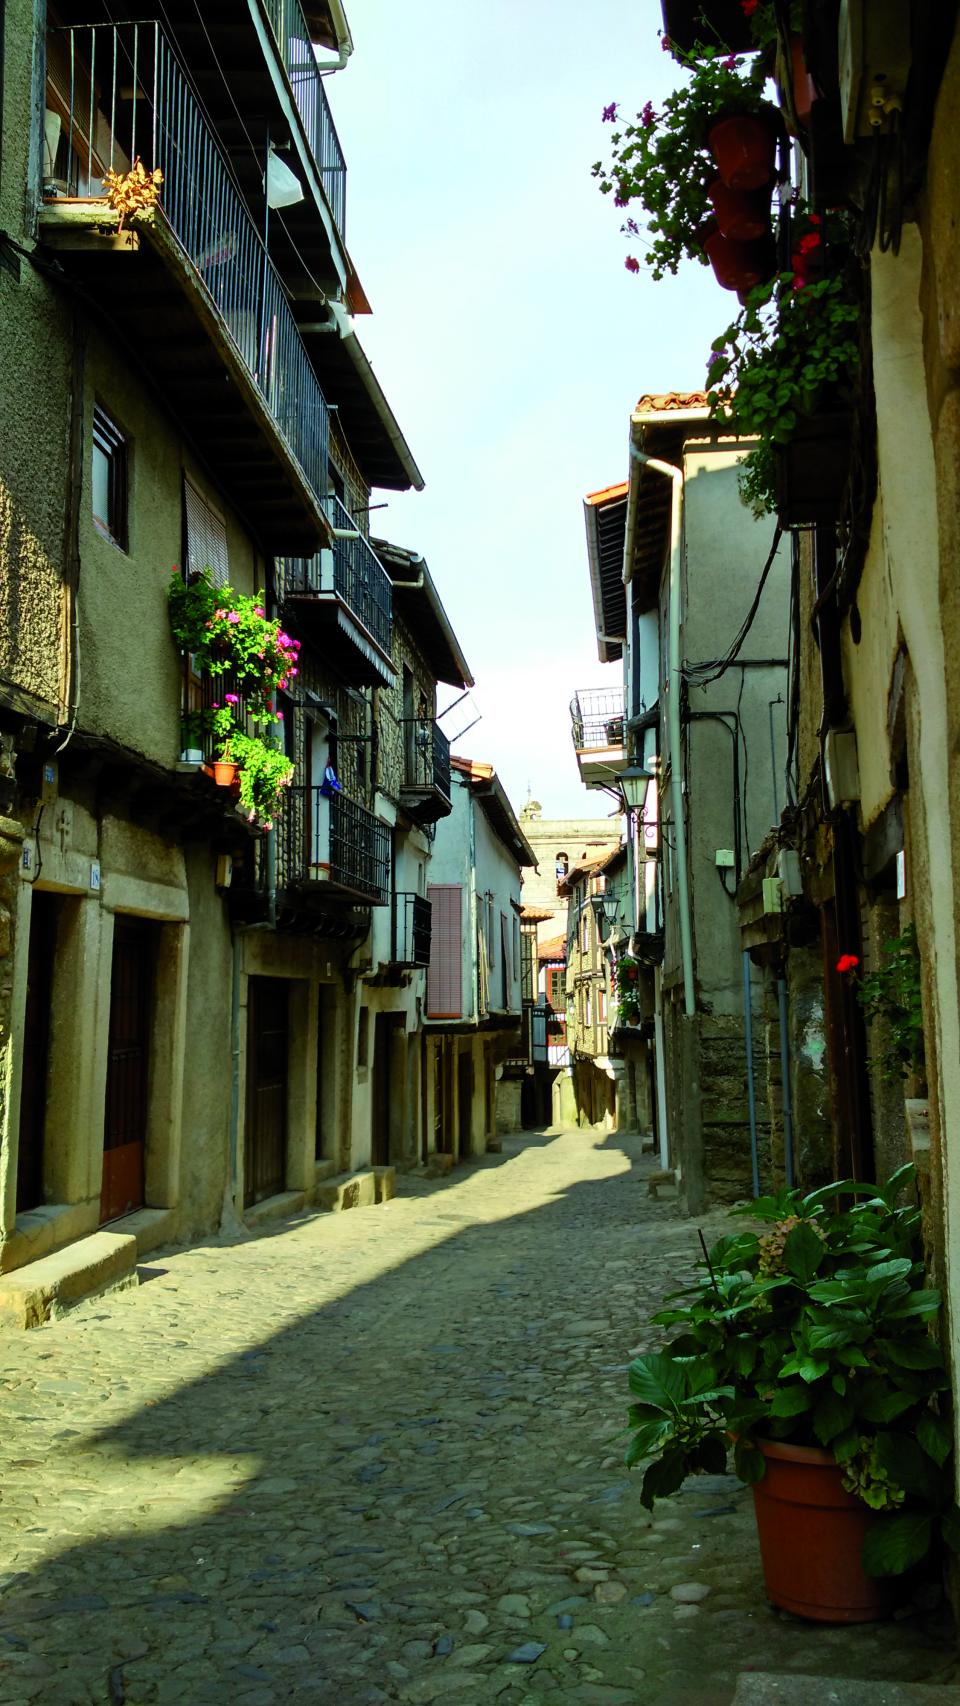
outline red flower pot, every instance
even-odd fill
[[[708,186],[707,195],[714,209],[717,225],[722,236],[739,241],[752,241],[768,235],[771,230],[771,203],[773,181],[755,191],[733,190],[718,177]]]
[[[816,1621],[847,1623],[876,1620],[889,1614],[897,1600],[896,1581],[866,1576],[859,1557],[865,1535],[877,1519],[876,1514],[842,1486],[841,1471],[830,1452],[778,1442],[757,1440],[766,1461],[766,1475],[752,1487],[767,1596],[771,1602],[793,1614]]]
[[[237,775],[238,766],[234,762],[223,760],[213,760],[213,771],[214,779],[218,786],[231,787]]]
[[[773,109],[756,114],[744,114],[718,118],[710,128],[708,140],[721,179],[731,189],[750,190],[759,188],[774,178],[778,120]]]
[[[752,242],[738,242],[723,235],[718,228],[708,228],[701,236],[701,245],[708,257],[718,283],[725,289],[745,293],[772,277],[776,264],[776,251],[772,236]]]

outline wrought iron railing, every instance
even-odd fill
[[[322,186],[339,234],[343,239],[345,228],[346,166],[310,35],[299,0],[264,0],[279,52],[310,147],[319,170]]]
[[[299,890],[324,882],[360,895],[379,905],[389,898],[391,883],[391,838],[389,826],[357,802],[340,793],[329,799],[320,786],[294,785],[287,789],[274,826],[274,879],[278,893]],[[263,848],[258,855],[258,882],[262,886],[268,869]]]
[[[623,688],[579,690],[571,701],[570,709],[574,747],[579,751],[622,747],[624,738]]]
[[[185,653],[183,663],[181,747],[185,751],[200,751],[205,763],[219,756],[220,739],[209,726],[210,714],[230,703],[234,721],[249,734],[255,731],[249,719],[246,698],[238,690],[236,679],[232,671],[215,676],[195,671],[192,657]],[[227,695],[236,696],[228,701]]]
[[[425,719],[407,720],[408,731],[404,787],[416,789],[434,789],[449,802],[451,795],[450,743],[439,724]]]
[[[139,156],[148,172],[158,169],[164,173],[157,206],[207,293],[317,499],[322,502],[327,492],[329,418],[326,403],[281,283],[185,73],[158,24],[129,22],[53,30],[49,42],[50,75],[66,106],[66,191],[82,197],[103,198],[102,178],[110,167],[124,174]]]
[[[430,902],[416,893],[396,892],[393,897],[392,942],[391,962],[400,967],[428,967],[430,959],[432,928],[432,907]]]
[[[359,531],[349,511],[337,497],[327,497],[324,508],[334,528],[357,532],[355,538],[334,538],[332,552],[323,552],[309,558],[285,558],[278,567],[282,596],[337,594],[366,629],[383,652],[390,653],[392,634],[392,584],[371,546]]]

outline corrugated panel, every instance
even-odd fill
[[[427,1013],[430,1018],[460,1018],[462,1014],[462,893],[460,885],[428,885],[428,898],[432,905],[432,932],[427,984]]]
[[[214,586],[227,585],[229,578],[229,565],[226,528],[223,520],[185,476],[184,481],[184,494],[186,533],[186,565],[189,572],[198,572],[204,568],[209,569]]]

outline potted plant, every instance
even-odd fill
[[[620,955],[612,969],[611,975],[617,1001],[617,1025],[632,1026],[640,1024],[643,1016],[640,994],[641,986],[641,963],[632,955],[625,953]]]
[[[884,1039],[877,1058],[883,1080],[896,1086],[911,1076],[925,1083],[925,1055],[921,995],[921,966],[915,926],[911,922],[899,936],[885,942],[878,970],[857,981],[857,998],[869,1026],[879,1021],[884,1030]],[[844,956],[848,961],[856,956]]]
[[[810,216],[811,231],[800,237],[793,269],[752,290],[739,316],[714,343],[706,377],[712,414],[739,435],[760,440],[740,467],[741,498],[757,517],[778,510],[783,526],[835,518],[846,480],[849,460],[849,389],[859,362],[857,331],[860,313],[845,273],[816,278],[807,263],[822,241],[815,218]]]
[[[710,146],[711,133],[721,123],[738,117],[759,119],[764,112],[777,115],[763,100],[762,77],[746,71],[736,57],[710,50],[697,60],[676,50],[675,56],[688,74],[687,82],[667,96],[658,112],[649,101],[632,121],[613,131],[611,164],[596,163],[592,169],[603,194],[613,194],[616,206],[625,208],[636,200],[646,215],[646,229],[653,238],[647,244],[647,260],[655,280],[675,271],[683,257],[707,261],[701,233],[713,210],[708,190],[719,174]],[[636,220],[630,217],[622,228],[627,236],[646,239]],[[604,121],[619,123],[616,102],[604,109]],[[626,262],[631,271],[639,271],[640,263],[631,255]]]
[[[286,790],[291,784],[295,766],[279,746],[257,736],[235,731],[230,740],[231,754],[239,768],[239,807],[250,823],[257,822],[270,831]]]
[[[646,1505],[678,1488],[690,1472],[722,1472],[732,1442],[737,1473],[753,1487],[768,1598],[794,1613],[820,1621],[865,1621],[884,1614],[890,1604],[889,1579],[922,1562],[940,1537],[954,1549],[960,1544],[960,1516],[953,1497],[952,1428],[945,1409],[948,1380],[942,1354],[929,1329],[941,1298],[926,1286],[917,1253],[919,1210],[897,1204],[915,1177],[909,1164],[880,1188],[847,1180],[805,1195],[793,1189],[752,1202],[739,1212],[759,1225],[720,1239],[705,1256],[696,1278],[652,1322],[676,1335],[662,1350],[638,1357],[631,1366],[629,1466],[646,1461],[641,1496]]]

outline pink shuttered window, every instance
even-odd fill
[[[429,885],[427,894],[432,906],[431,949],[427,983],[427,1013],[429,1018],[458,1018],[462,1016],[462,891],[460,885]]]

